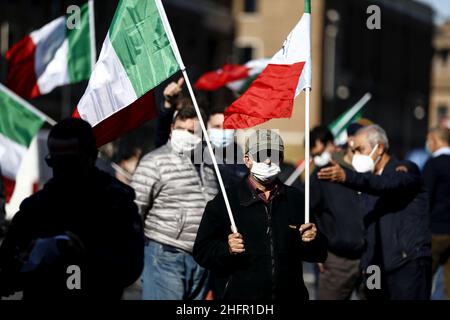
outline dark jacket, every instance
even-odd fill
[[[450,234],[450,155],[444,155],[444,154],[428,160],[424,168],[423,174],[426,187],[429,195],[430,201],[431,230],[433,234]]]
[[[201,222],[193,250],[194,259],[202,266],[213,271],[219,275],[228,277],[228,282],[222,299],[231,300],[259,300],[308,299],[308,293],[303,280],[302,261],[323,262],[326,258],[326,240],[320,235],[310,243],[302,242],[298,229],[292,229],[289,225],[298,227],[304,223],[304,195],[294,188],[282,185],[270,204],[266,206],[248,185],[247,177],[237,185],[226,190],[238,230],[243,236],[246,250],[244,254],[230,255],[228,245],[228,236],[231,232],[229,219],[221,193],[208,203]]]
[[[328,242],[328,250],[336,255],[350,259],[359,259],[365,248],[365,230],[363,222],[363,213],[361,209],[361,195],[356,191],[339,184],[320,180],[317,177],[318,167],[311,176],[311,194],[310,198],[311,212],[316,216],[318,225],[321,231],[326,235]]]
[[[141,220],[134,202],[134,190],[96,168],[90,180],[81,186],[63,186],[53,179],[46,183],[43,189],[22,202],[20,210],[14,217],[0,249],[0,288],[10,293],[16,290],[24,290],[24,298],[62,298],[66,297],[109,298],[120,298],[124,288],[130,285],[139,277],[143,267],[143,256],[144,240]],[[54,292],[49,285],[37,287],[34,282],[28,282],[20,272],[22,264],[19,258],[25,254],[34,240],[53,237],[68,232],[72,233],[80,240],[85,250],[83,259],[79,259],[81,272],[81,290],[65,290]],[[55,287],[61,288],[61,284],[55,284]]]
[[[418,167],[414,163],[407,161],[400,161],[392,156],[381,175],[375,175],[371,173],[357,173],[345,168],[346,176],[346,186],[363,193],[361,199],[364,212],[364,223],[367,230],[367,248],[363,256],[362,265],[363,269],[372,264],[378,265],[387,272],[397,269],[409,261],[421,257],[431,257],[431,235],[429,226],[428,199]],[[407,172],[396,170],[400,168],[407,169]]]
[[[6,214],[5,209],[6,199],[4,183],[1,168],[0,166],[0,240],[2,239],[6,230]]]

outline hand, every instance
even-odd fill
[[[306,224],[301,225],[300,230],[299,229],[302,239],[302,241],[306,242],[310,242],[314,240],[316,237],[317,233],[317,229],[314,223],[308,223]]]
[[[242,235],[238,233],[233,233],[228,236],[228,238],[229,252],[232,254],[239,254],[245,252],[244,243]]]
[[[184,84],[184,78],[180,77],[177,82],[172,82],[164,89],[163,94],[165,99],[164,106],[165,108],[169,109],[173,107],[181,91]]]
[[[323,168],[318,172],[318,178],[321,180],[325,180],[335,182],[343,183],[346,179],[346,175],[344,170],[339,164],[332,160],[331,165]]]
[[[323,263],[318,263],[318,265],[320,273],[324,273],[325,272],[325,268]]]

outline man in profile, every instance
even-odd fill
[[[0,249],[0,295],[8,295],[18,291],[23,291],[24,299],[99,298],[120,299],[124,288],[132,284],[139,276],[143,267],[143,238],[142,225],[134,199],[134,190],[94,167],[98,152],[93,131],[88,123],[80,119],[66,119],[55,125],[50,132],[48,139],[49,154],[46,159],[47,163],[53,170],[53,176],[45,185],[43,189],[22,202],[19,212],[15,215]],[[74,265],[78,267],[80,283],[72,287],[68,285],[70,276],[69,267]]]

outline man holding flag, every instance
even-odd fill
[[[217,195],[206,207],[196,238],[193,254],[198,263],[218,275],[229,278],[221,298],[228,300],[307,300],[309,296],[303,280],[302,261],[317,262],[324,262],[327,255],[325,238],[319,235],[314,223],[305,223],[305,218],[301,209],[304,207],[303,194],[295,188],[283,184],[278,178],[280,167],[284,157],[284,145],[280,136],[273,130],[257,130],[246,140],[244,161],[249,171],[249,175],[236,185],[226,189],[239,231],[239,233],[231,232],[230,225],[222,194]]]

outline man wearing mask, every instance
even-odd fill
[[[149,153],[142,158],[133,176],[131,184],[136,193],[136,203],[145,222],[144,229],[146,238],[144,271],[142,275],[143,293],[143,300],[186,300],[203,299],[207,290],[208,273],[194,261],[191,253],[197,231],[206,203],[216,195],[217,191],[216,177],[213,168],[202,163],[197,163],[193,160],[196,153],[196,149],[201,148],[200,127],[195,109],[191,106],[185,106],[176,114],[172,124],[170,140],[163,146]]]
[[[232,188],[227,188],[227,193],[239,233],[230,233],[230,222],[222,194],[218,195],[208,203],[199,228],[193,251],[196,261],[204,267],[228,278],[226,286],[221,298],[229,300],[308,300],[308,293],[303,280],[302,261],[319,262],[326,259],[326,240],[317,233],[314,223],[304,223],[304,195],[296,189],[285,185],[277,178],[280,172],[280,165],[284,156],[284,146],[280,136],[273,131],[260,129],[253,133],[246,141],[244,160],[250,174]]]
[[[216,108],[211,111],[208,119],[207,126],[208,133],[212,144],[220,172],[222,176],[225,187],[229,187],[239,182],[247,173],[247,168],[243,163],[243,154],[240,146],[235,141],[235,130],[231,129],[223,129],[224,115],[224,108]],[[205,147],[203,152],[207,163],[210,163],[208,150]]]
[[[450,297],[450,129],[444,127],[440,128],[438,127],[430,130],[427,137],[427,147],[432,154],[430,159],[426,162],[423,173],[430,200],[430,210],[432,241],[432,253],[433,261],[432,270],[434,274],[440,264],[443,266],[444,285],[446,297]]]
[[[333,162],[331,166],[321,169],[318,174],[318,179],[339,183],[353,190],[361,192],[361,203],[364,216],[364,222],[367,232],[367,245],[362,258],[363,273],[371,265],[379,266],[381,273],[381,287],[366,291],[367,299],[412,300],[424,300],[430,298],[431,286],[431,239],[428,210],[428,197],[423,185],[420,172],[416,165],[408,161],[399,161],[388,153],[389,147],[389,142],[385,131],[377,125],[372,125],[359,129],[356,134],[353,147],[354,153],[352,164],[356,172],[352,171]]]
[[[362,277],[360,269],[360,258],[365,247],[364,228],[359,202],[360,195],[355,191],[344,186],[327,181],[322,181],[317,178],[317,172],[322,168],[330,164],[333,159],[342,166],[352,170],[351,159],[345,156],[350,152],[344,151],[344,156],[336,157],[336,153],[325,155],[316,155],[314,159],[316,167],[311,176],[311,212],[316,215],[318,226],[328,239],[328,257],[325,263],[319,263],[320,273],[319,277],[318,300],[345,300],[350,298],[355,289],[358,293]],[[333,134],[325,127],[319,127],[312,130],[311,135],[311,149],[316,151],[322,149],[324,154],[328,152],[323,146],[328,145],[328,149],[333,149]],[[348,131],[349,141],[353,141],[355,129],[363,127],[355,122]],[[349,149],[352,143],[347,143]]]
[[[246,167],[242,162],[243,156],[242,151],[235,141],[235,130],[223,128],[224,116],[224,108],[217,107],[212,109],[209,113],[207,124],[207,128],[211,143],[213,147],[219,169],[226,187],[230,186],[238,182],[246,175],[247,171]],[[158,147],[166,143],[169,137],[171,123],[175,112],[191,102],[190,98],[182,96],[182,91],[184,84],[184,80],[181,76],[176,82],[169,83],[163,91],[164,101],[158,117],[155,142],[155,146]],[[209,153],[204,142],[202,153],[205,163],[213,165]]]
[[[310,134],[311,148],[311,156],[313,159],[315,167],[322,167],[326,165],[330,162],[332,158],[332,154],[336,151],[336,147],[334,143],[334,138],[330,130],[325,126],[317,126],[311,130]]]

